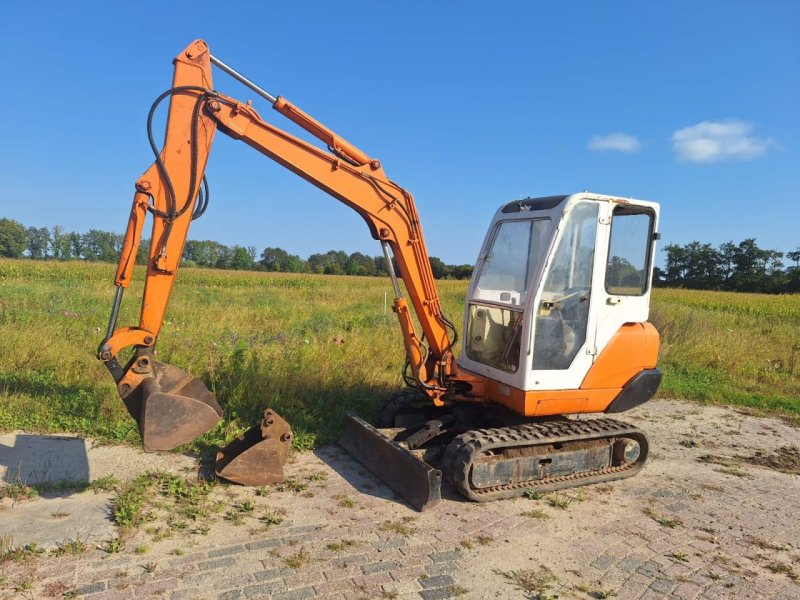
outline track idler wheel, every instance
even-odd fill
[[[259,486],[283,482],[283,466],[287,460],[292,438],[292,433],[289,424],[271,409],[266,409],[261,425],[251,428],[217,453],[215,469],[217,475],[227,480],[244,485]]]
[[[142,361],[152,360],[147,357],[141,357],[142,367],[153,373],[151,377],[146,377],[132,393],[123,399],[129,411],[137,422],[145,452],[163,451],[169,450],[190,442],[213,428],[222,417],[222,410],[211,393],[201,380],[176,367],[155,361],[150,365]]]

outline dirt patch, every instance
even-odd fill
[[[783,446],[771,452],[757,450],[750,456],[740,458],[748,463],[764,467],[781,472],[789,474],[800,474],[800,449],[796,446]]]

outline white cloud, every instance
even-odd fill
[[[750,123],[732,119],[725,121],[706,121],[675,131],[672,135],[673,148],[679,159],[686,161],[698,163],[710,163],[728,160],[751,160],[764,155],[774,140],[767,138],[760,139],[751,135],[753,127]]]
[[[591,138],[586,146],[591,150],[600,151],[617,151],[625,153],[634,153],[638,151],[640,147],[640,143],[638,139],[632,135],[616,132],[603,136],[599,135]]]

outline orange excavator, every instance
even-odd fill
[[[648,316],[659,207],[656,203],[587,192],[513,200],[502,205],[494,216],[481,249],[467,295],[460,356],[456,359],[457,329],[442,310],[412,194],[388,178],[381,163],[342,138],[284,98],[275,97],[212,55],[204,41],[196,40],[175,58],[173,86],[156,99],[148,118],[148,135],[156,161],[138,181],[115,281],[117,287],[108,327],[97,354],[115,379],[119,393],[138,425],[145,451],[168,450],[189,442],[214,427],[224,412],[201,380],[156,360],[154,351],[191,222],[205,212],[209,197],[204,172],[215,132],[240,140],[358,212],[383,249],[406,354],[404,378],[409,388],[388,398],[378,412],[374,426],[348,413],[341,445],[420,511],[440,500],[443,475],[468,499],[484,501],[629,477],[641,470],[649,449],[644,431],[606,417],[587,419],[576,415],[624,412],[652,398],[662,375],[656,364],[660,339]],[[258,485],[279,479],[291,439],[290,426],[269,409],[262,422],[219,453],[216,472],[235,482]],[[324,149],[267,124],[252,106],[213,90],[212,64],[270,102],[272,108],[321,141]],[[139,326],[117,327],[123,291],[129,286],[147,212],[153,216],[153,226]],[[164,145],[160,151],[153,140],[152,123],[156,107],[168,97],[170,104]]]

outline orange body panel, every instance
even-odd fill
[[[483,377],[483,390],[487,399],[502,405],[523,416],[541,416],[601,412],[605,411],[627,382],[641,370],[655,368],[658,354],[659,338],[657,331],[650,323],[624,324],[609,342],[597,358],[584,379],[579,390],[526,391]]]
[[[593,389],[613,387],[621,387],[635,375],[642,370],[655,368],[659,349],[659,335],[653,324],[647,323],[628,323],[621,327],[599,355],[592,366],[582,384],[580,389]]]

